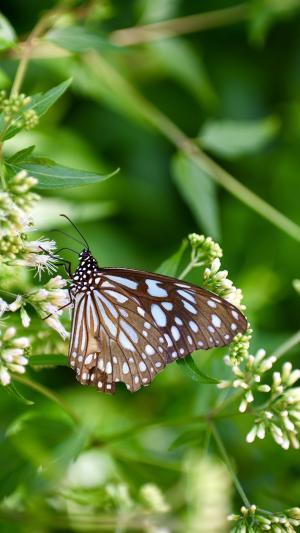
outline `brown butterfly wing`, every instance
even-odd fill
[[[114,392],[116,382],[123,381],[129,390],[136,391],[143,385],[148,385],[166,364],[183,357],[198,349],[205,349],[227,345],[238,332],[244,332],[247,327],[247,321],[241,312],[227,301],[200,287],[161,275],[133,270],[108,268],[99,270],[99,282],[93,287],[90,294],[78,293],[75,299],[69,356],[71,365],[76,370],[77,378],[82,383],[96,386],[99,390],[110,393]]]

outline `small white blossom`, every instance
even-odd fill
[[[3,331],[0,337],[0,383],[5,386],[11,382],[11,373],[17,373],[21,374],[25,373],[25,368],[28,362],[28,357],[26,357],[29,346],[29,339],[25,337],[16,337],[17,332],[15,327],[9,327]]]

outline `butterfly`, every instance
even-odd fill
[[[247,321],[243,314],[232,304],[211,292],[193,284],[159,274],[124,268],[100,268],[87,246],[79,255],[79,264],[71,279],[69,291],[73,307],[69,351],[69,363],[76,373],[77,380],[84,385],[92,385],[99,391],[111,394],[115,392],[116,382],[123,382],[129,391],[134,392],[152,382],[156,375],[162,371],[166,365],[184,357],[197,350],[223,346],[229,344],[238,333],[244,333],[247,328]]]

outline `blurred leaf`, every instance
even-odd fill
[[[171,76],[185,87],[189,91],[194,95],[197,100],[207,106],[215,104],[217,99],[210,82],[199,52],[195,50],[189,43],[181,39],[166,39],[153,42],[147,45],[151,54],[161,66],[163,74]]]
[[[20,150],[7,159],[8,162],[11,163],[16,163],[24,161],[28,158],[29,155],[31,155],[35,147],[34,145],[33,145],[21,150]]]
[[[18,389],[14,383],[8,384],[5,388],[9,394],[13,395],[17,400],[24,404],[28,406],[34,404],[34,402],[25,398]]]
[[[216,384],[220,382],[218,379],[211,377],[208,376],[201,371],[200,370],[196,365],[192,357],[190,355],[186,357],[177,361],[177,364],[182,367],[188,377],[189,377],[193,380],[201,383],[210,384]]]
[[[191,444],[199,442],[203,437],[202,435],[202,431],[199,427],[199,424],[197,428],[198,429],[194,429],[187,431],[186,431],[177,437],[172,443],[169,447],[169,450],[172,451],[182,446],[187,444]],[[200,425],[200,420],[199,423]]]
[[[139,0],[138,6],[138,10],[141,12],[141,16],[139,20],[140,23],[148,24],[153,22],[154,23],[167,19],[175,17],[178,13],[179,4],[181,0]]]
[[[33,95],[30,102],[26,107],[26,109],[33,109],[37,113],[38,117],[40,117],[45,114],[48,110],[62,95],[67,89],[71,83],[72,79],[70,78],[45,93],[41,94]],[[9,139],[18,133],[22,129],[16,123],[8,128],[8,129],[3,136],[3,140]],[[0,114],[0,136],[4,131],[6,126],[5,125],[3,114]],[[21,117],[21,113],[16,116],[16,121]]]
[[[239,157],[244,154],[255,152],[265,147],[276,135],[279,129],[279,120],[275,117],[268,117],[263,119],[248,121],[231,121],[227,120],[219,121],[208,121],[203,127],[199,135],[199,139],[202,146],[207,149],[218,155],[229,158]]]
[[[1,13],[0,14],[0,51],[2,51],[12,47],[15,43],[17,37],[14,29],[11,25],[7,18]]]
[[[82,26],[66,26],[56,28],[47,33],[45,38],[61,47],[73,52],[85,52],[89,50],[96,50],[101,52],[106,49],[116,49],[120,50],[120,47],[111,43],[107,38],[96,33]]]
[[[216,188],[215,184],[208,175],[203,172],[197,165],[182,153],[178,152],[172,160],[172,171],[173,177],[178,188],[183,197],[190,208],[199,224],[205,231],[214,238],[219,239],[220,235],[219,212],[218,208]]]
[[[183,240],[178,250],[171,256],[167,259],[157,268],[157,272],[164,275],[172,277],[176,277],[177,272],[184,253],[186,249],[188,244],[188,240]]]
[[[29,358],[29,365],[34,367],[37,366],[69,366],[67,357],[63,355],[34,355]]]
[[[292,16],[299,8],[299,0],[285,0],[284,2],[276,0],[251,0],[249,4],[250,12],[251,18],[250,16],[249,31],[251,40],[256,44],[263,45],[267,35],[273,24],[278,20]]]
[[[109,178],[116,174],[119,169],[116,170],[110,174],[104,176],[84,171],[61,166],[53,161],[46,158],[38,158],[34,157],[24,161],[20,161],[18,165],[7,163],[11,170],[16,173],[23,169],[27,170],[31,176],[37,178],[39,182],[36,187],[39,189],[54,189],[80,186],[95,183]]]

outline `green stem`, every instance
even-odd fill
[[[245,506],[248,508],[250,507],[250,503],[241,484],[238,479],[231,462],[222,440],[218,431],[214,423],[211,422],[210,427],[211,425],[211,431],[217,446],[222,457],[232,478],[234,484]]]
[[[47,12],[37,23],[22,46],[21,58],[18,66],[14,80],[11,91],[11,96],[18,95],[22,85],[36,40],[37,39],[42,36],[49,27],[55,21],[57,16],[61,14],[61,7],[56,8]]]
[[[206,13],[199,13],[187,16],[155,23],[127,28],[114,31],[110,37],[112,42],[120,46],[130,46],[163,38],[172,37],[185,34],[192,33],[236,23],[247,19],[249,15],[249,10],[247,4],[241,4],[236,6],[218,10],[214,10]]]
[[[44,396],[58,404],[71,418],[77,425],[80,421],[78,417],[64,400],[62,399],[55,393],[43,385],[34,381],[33,381],[28,378],[14,374],[13,379],[18,382],[35,390]]]
[[[296,333],[286,341],[279,346],[273,353],[272,355],[276,357],[277,360],[283,356],[287,352],[293,348],[295,346],[300,343],[300,331]]]
[[[291,237],[300,242],[300,227],[284,215],[242,184],[207,155],[203,152],[195,141],[187,137],[183,131],[141,94],[117,71],[101,56],[95,52],[91,52],[85,55],[85,61],[94,76],[98,77],[100,82],[106,85],[106,89],[110,91],[111,95],[119,97],[120,94],[126,94],[128,111],[143,120],[157,130],[163,135],[190,159],[213,180],[246,205],[283,231]]]

